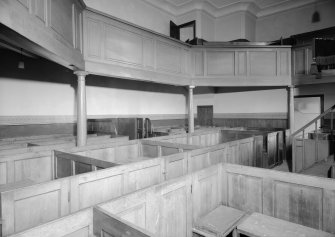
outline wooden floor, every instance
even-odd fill
[[[334,155],[328,157],[327,161],[323,161],[318,163],[307,169],[299,173],[303,174],[321,177],[328,177],[328,172],[331,165],[335,165],[334,156]],[[273,168],[274,170],[281,171],[289,172],[288,164],[285,160],[282,164]]]

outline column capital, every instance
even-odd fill
[[[293,88],[294,90],[295,86],[295,85],[288,85],[289,90],[291,88]]]
[[[188,89],[193,89],[197,86],[191,85],[187,86],[190,88]]]
[[[77,70],[79,71],[74,71],[74,74],[78,76],[83,76],[84,77],[88,75],[89,75],[89,73],[85,71],[83,71]]]

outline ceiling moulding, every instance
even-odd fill
[[[280,4],[271,5],[271,6],[265,8],[258,12],[256,16],[259,17],[264,17],[268,16],[285,11],[291,10],[312,5],[314,6],[316,2],[317,1],[317,5],[319,5],[326,2],[334,1],[335,0],[297,0],[295,1],[290,1],[284,2]]]
[[[232,14],[238,12],[244,11],[249,13],[257,17],[262,17],[288,10],[301,7],[312,4],[315,4],[315,0],[292,0],[280,1],[274,3],[267,6],[257,4],[257,0],[233,1],[229,4],[220,6],[213,1],[186,0],[182,1],[172,0],[142,0],[157,8],[166,12],[176,17],[184,15],[196,10],[204,11],[212,17],[217,18]],[[318,5],[322,2],[332,1],[334,0],[318,0]]]

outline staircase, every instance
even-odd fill
[[[335,105],[331,107],[301,128],[291,134],[290,138],[290,142],[292,145],[292,172],[300,172],[308,168],[321,161],[326,161],[328,157],[334,153],[334,145],[333,112]],[[306,129],[314,125],[314,131],[307,133]],[[321,125],[318,129],[318,124]]]

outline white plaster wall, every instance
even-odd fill
[[[256,22],[257,18],[249,13],[246,13],[245,18],[245,38],[249,40],[250,41],[255,41],[256,26]]]
[[[170,20],[175,21],[175,17],[172,15],[151,5],[140,0],[97,0],[84,0],[87,6],[105,13],[109,14],[113,16],[130,22],[135,24],[152,30],[162,34],[169,35],[169,24]]]
[[[264,17],[258,18],[256,26],[256,41],[266,41],[277,40],[281,37],[288,37],[297,34],[316,30],[329,27],[335,26],[335,0],[328,0],[318,4],[316,9],[320,14],[320,22],[316,23],[311,23],[312,15],[315,10],[314,4],[309,5],[304,7],[294,9],[284,12],[282,12]]]
[[[108,88],[89,86],[87,89],[87,111],[88,115],[125,115],[148,114],[186,114],[186,98],[183,94],[178,94],[155,92],[150,92],[122,89]]]
[[[229,41],[245,37],[244,26],[245,22],[244,13],[241,12],[237,12],[226,16],[220,17],[215,20],[215,35],[214,37],[215,41]]]
[[[195,95],[194,99],[195,103],[194,106],[195,112],[198,105],[213,105],[214,109],[214,113],[248,113],[252,114],[257,113],[287,113],[287,93],[286,89],[276,89],[272,90],[262,90],[254,91],[234,92],[230,92],[214,94],[205,94]]]
[[[215,18],[204,12],[201,12],[201,33],[200,38],[202,38],[208,41],[214,41],[215,39]]]
[[[12,78],[0,78],[0,116],[6,116],[45,115],[74,115],[75,107],[75,93],[73,88],[69,84],[65,84],[46,82],[23,80]]]

